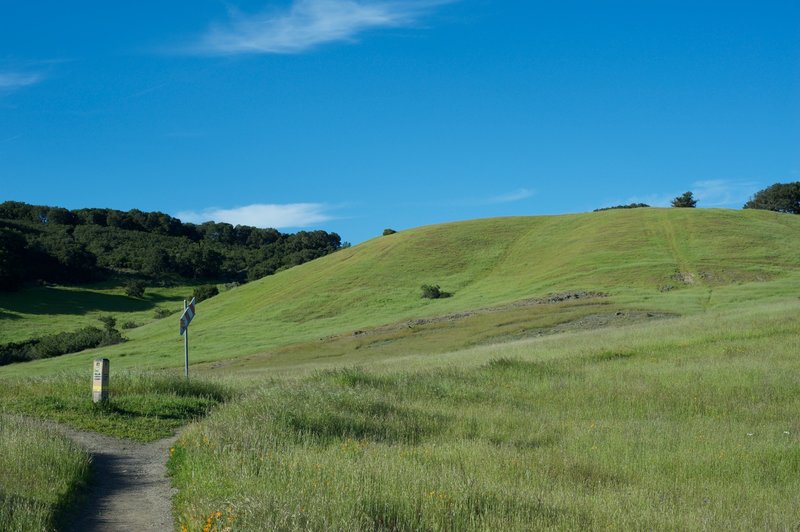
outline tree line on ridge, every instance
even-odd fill
[[[213,222],[199,224],[185,223],[164,213],[93,208],[70,210],[59,207],[32,205],[20,202],[8,201],[0,204],[0,291],[15,290],[26,282],[38,280],[63,284],[74,284],[106,279],[112,272],[140,276],[153,280],[174,279],[244,282],[255,280],[283,269],[309,261],[340,249],[343,245],[339,234],[323,231],[302,231],[292,234],[256,227]]]

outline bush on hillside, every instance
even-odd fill
[[[125,341],[119,331],[105,321],[105,331],[95,327],[88,327],[72,332],[64,332],[24,341],[0,345],[0,365],[53,357],[97,347],[117,344]]]
[[[216,285],[207,284],[195,287],[193,295],[197,303],[210,298],[220,293]]]
[[[108,315],[104,315],[97,318],[104,326],[105,330],[109,331],[115,329],[116,325],[116,319],[112,316]]]
[[[428,299],[436,299],[450,297],[452,294],[448,292],[442,291],[439,285],[433,285],[423,284],[421,287],[421,297]]]
[[[383,236],[387,236],[392,234],[396,234],[394,233],[398,232],[390,228],[385,228],[387,229],[384,229],[382,234]]]
[[[779,183],[774,184],[758,192],[745,204],[743,208],[748,209],[761,209],[794,214],[800,214],[800,181],[796,182],[783,184]]]
[[[154,318],[157,319],[162,319],[171,315],[175,313],[175,311],[165,308],[157,308],[154,312]]]

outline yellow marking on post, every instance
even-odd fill
[[[92,398],[95,403],[108,400],[109,378],[109,370],[110,363],[108,359],[102,358],[104,359],[95,359],[93,364]]]

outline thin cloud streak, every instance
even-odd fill
[[[0,90],[12,91],[36,84],[42,81],[44,78],[43,74],[36,73],[7,72],[0,72]]]
[[[698,202],[697,207],[718,208],[740,208],[761,186],[758,182],[721,179],[703,180],[693,182],[686,190],[677,191],[672,194],[653,194],[645,196],[634,196],[621,203],[644,203],[654,207],[670,207],[673,199],[687,191],[691,191]]]
[[[0,139],[0,144],[11,142],[20,138],[24,135],[20,134],[17,134],[6,138]]]
[[[720,179],[714,180],[697,181],[692,184],[693,194],[698,201],[698,205],[706,207],[728,207],[741,208],[746,201],[759,189],[759,183],[751,181],[736,181]]]
[[[536,193],[528,189],[522,188],[517,190],[510,193],[497,196],[488,199],[488,203],[492,204],[509,203],[520,201],[531,197]]]
[[[204,55],[268,54],[297,54],[326,43],[352,40],[359,34],[372,29],[409,26],[434,8],[458,0],[295,0],[287,10],[248,16],[233,12],[229,24],[214,26],[189,52]]]
[[[297,203],[295,204],[255,204],[229,209],[212,208],[199,211],[185,211],[177,213],[175,217],[185,222],[200,223],[208,221],[225,222],[234,225],[245,225],[266,228],[287,228],[306,227],[335,219],[325,212],[328,206],[318,203]]]

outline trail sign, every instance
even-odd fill
[[[184,335],[195,314],[195,298],[193,298],[190,303],[186,306],[184,311],[180,318],[180,334]]]
[[[184,311],[180,318],[180,334],[184,336],[184,356],[185,376],[188,380],[189,375],[188,344],[188,327],[195,315],[195,299],[194,297],[188,305],[184,299]]]

